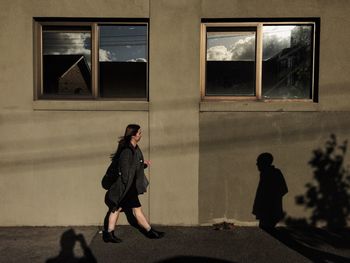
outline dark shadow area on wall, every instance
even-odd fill
[[[288,190],[284,177],[280,169],[276,168],[273,164],[273,154],[265,152],[259,155],[256,162],[257,168],[260,173],[259,183],[257,188],[252,212],[256,217],[259,221],[259,227],[264,229],[267,228],[267,229],[274,228],[277,223],[284,217],[284,214],[282,204],[282,199],[285,194],[287,194]]]
[[[323,149],[320,148],[313,151],[313,155],[309,163],[313,170],[313,180],[305,185],[306,189],[306,194],[296,196],[295,200],[297,205],[304,206],[306,210],[311,210],[311,214],[310,218],[296,218],[290,217],[286,218],[286,224],[290,226],[325,226],[330,229],[335,229],[347,227],[347,222],[350,217],[350,173],[349,168],[344,166],[344,161],[347,149],[347,140],[339,144],[335,135],[331,134]]]
[[[335,135],[331,134],[324,147],[313,150],[313,155],[308,163],[313,169],[313,179],[305,185],[306,189],[305,194],[296,196],[295,200],[297,205],[303,206],[312,213],[309,218],[296,218],[289,216],[285,219],[287,227],[281,227],[273,229],[265,229],[266,232],[290,248],[296,251],[314,262],[350,262],[350,230],[347,226],[350,212],[350,175],[349,170],[344,164],[347,148],[347,141],[339,143]]]
[[[46,260],[46,263],[97,263],[97,261],[91,250],[87,244],[84,236],[80,234],[76,234],[73,229],[69,229],[62,234],[60,241],[61,249],[59,255],[56,257]],[[74,248],[76,243],[79,243],[83,251],[84,255],[81,257],[76,257],[74,253]]]

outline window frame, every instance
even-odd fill
[[[82,101],[86,100],[117,101],[149,101],[149,19],[97,19],[81,18],[83,19],[75,18],[70,19],[60,18],[34,18],[34,23],[33,27],[34,35],[34,95],[34,100],[77,100]],[[146,78],[146,98],[109,98],[100,97],[99,80],[99,25],[142,25],[146,26],[146,49],[147,55]],[[44,26],[61,26],[74,28],[79,26],[90,27],[91,37],[91,88],[92,94],[90,95],[69,96],[65,95],[49,95],[43,93],[43,39],[42,35]]]
[[[225,21],[225,19],[202,19],[201,27],[200,48],[200,89],[201,101],[248,101],[271,102],[281,101],[286,102],[318,102],[318,88],[319,44],[319,26],[320,22],[319,18],[301,19],[297,18],[293,19],[233,19]],[[262,88],[263,40],[263,25],[312,25],[313,29],[312,46],[312,68],[311,91],[311,99],[290,99],[278,98],[264,99],[262,96]],[[256,41],[255,72],[255,96],[234,96],[236,95],[224,96],[206,95],[206,78],[207,44],[207,27],[256,27]]]

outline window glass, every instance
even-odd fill
[[[207,27],[206,64],[206,96],[228,96],[232,95],[239,96],[255,96],[255,64],[256,32],[255,28],[247,28]]]
[[[312,91],[312,63],[313,59],[312,48],[312,35],[313,30],[312,25],[271,25],[263,27],[263,61],[262,70],[262,97],[267,98],[307,99],[312,99],[311,89]]]
[[[146,85],[147,83],[147,55],[148,51],[147,42],[147,25],[99,25],[99,78],[100,96],[107,98],[147,98],[147,92]]]
[[[91,96],[92,92],[91,85],[91,33],[88,28],[58,27],[43,27],[42,38],[43,60],[42,58],[43,68],[43,85],[42,92],[44,95],[77,96],[81,95],[86,96]]]

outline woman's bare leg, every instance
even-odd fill
[[[108,232],[114,231],[117,221],[118,220],[121,209],[120,207],[117,211],[113,212],[110,213],[108,223]]]
[[[133,208],[133,212],[136,218],[139,225],[143,227],[146,231],[148,231],[152,228],[151,227],[146,218],[141,208],[142,207],[136,207],[138,208]]]

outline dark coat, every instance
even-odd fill
[[[142,152],[137,145],[135,149],[131,144],[122,149],[120,155],[118,159],[118,173],[117,178],[115,182],[111,187],[108,192],[108,196],[109,200],[113,202],[113,207],[112,212],[118,209],[120,203],[130,188],[132,184],[135,176],[137,193],[142,194],[146,191],[149,183],[144,173],[144,169],[148,166],[144,164]]]
[[[281,171],[273,166],[269,166],[260,173],[260,179],[256,193],[253,208],[253,214],[261,221],[266,221],[276,223],[283,218],[284,215],[282,205],[282,198],[288,191],[286,183]]]

